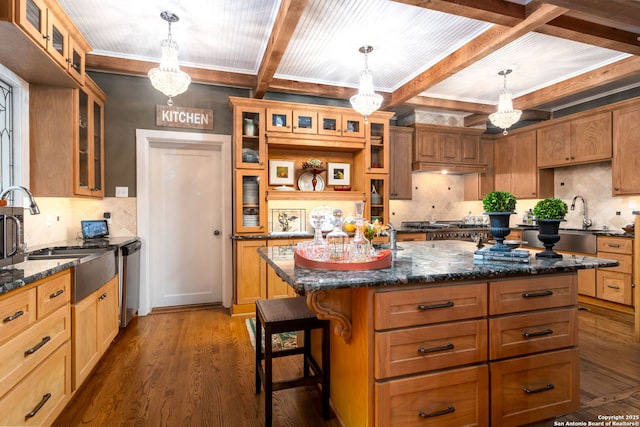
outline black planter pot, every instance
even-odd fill
[[[561,220],[553,219],[547,220],[538,220],[539,230],[538,238],[543,244],[546,249],[542,252],[536,254],[536,258],[562,258],[562,255],[554,251],[553,250],[553,246],[560,240],[559,227]]]
[[[486,212],[485,214],[489,216],[490,222],[490,226],[489,231],[494,238],[495,238],[496,244],[488,250],[492,251],[508,252],[512,249],[503,244],[504,239],[510,232],[509,221],[511,215],[516,212]]]

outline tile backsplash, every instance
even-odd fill
[[[65,240],[72,240],[76,238],[81,238],[80,229],[80,221],[84,219],[102,219],[104,212],[110,212],[112,219],[110,226],[110,235],[118,237],[124,237],[135,236],[137,231],[136,218],[136,198],[105,198],[101,200],[60,198],[35,197],[41,212],[39,215],[29,215],[28,211],[25,211],[25,241],[28,246],[40,245]]]

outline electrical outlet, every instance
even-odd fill
[[[115,189],[115,197],[128,197],[128,187],[122,187],[116,186]]]
[[[104,212],[103,214],[103,218],[106,220],[109,225],[112,223],[112,216],[110,212]]]

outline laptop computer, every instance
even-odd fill
[[[106,220],[81,220],[81,229],[82,235],[84,240],[107,238],[109,235],[108,225]]]

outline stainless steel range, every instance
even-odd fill
[[[473,224],[464,224],[463,222],[453,221],[439,222],[433,223],[426,221],[409,221],[401,223],[401,229],[411,231],[425,232],[427,236],[427,240],[451,240],[476,241],[479,237],[485,242],[491,237],[488,226],[477,225]]]

